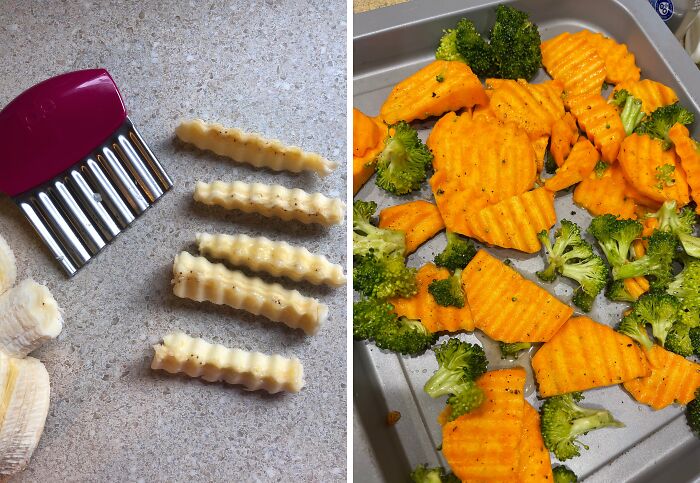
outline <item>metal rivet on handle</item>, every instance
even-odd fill
[[[129,207],[123,200],[98,163],[92,159],[88,159],[85,166],[91,180],[99,191],[103,201],[107,206],[122,228],[128,226],[135,218]]]
[[[62,206],[72,225],[81,237],[85,245],[92,255],[96,254],[105,246],[105,242],[100,235],[89,218],[77,202],[68,188],[63,182],[58,181],[54,183],[54,195]]]
[[[73,260],[81,266],[88,262],[91,257],[69,224],[52,201],[47,193],[39,191],[36,195],[37,203],[46,219],[52,226],[54,233],[63,241],[63,245],[66,249],[69,255],[73,257]]]
[[[106,147],[102,149],[103,157],[101,156],[112,180],[117,185],[131,207],[136,211],[137,215],[141,214],[149,207],[149,203],[145,199],[136,185],[129,176],[112,150]]]
[[[82,174],[76,170],[72,170],[69,175],[70,183],[83,205],[89,213],[91,218],[96,221],[97,226],[99,227],[102,234],[108,241],[120,233],[120,229],[102,204],[102,197],[99,193],[94,192]]]
[[[68,255],[62,249],[49,229],[35,210],[28,202],[20,202],[19,206],[22,212],[49,249],[53,255],[69,276],[73,276],[77,271],[76,267],[71,261]]]
[[[117,143],[116,147],[126,165],[149,199],[152,202],[159,198],[164,193],[150,173],[147,167],[138,155],[133,146],[125,136],[119,135],[117,138]]]

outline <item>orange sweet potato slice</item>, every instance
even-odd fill
[[[681,167],[672,148],[664,151],[661,141],[645,135],[632,134],[626,138],[622,144],[618,159],[626,180],[643,195],[659,202],[675,199],[680,207],[689,203],[689,191],[685,173]]]
[[[506,342],[526,341],[531,342],[540,342],[549,340],[572,314],[574,309],[564,304],[538,285],[524,278],[514,270],[481,249],[462,272],[462,281],[476,326],[493,339]]]
[[[640,296],[649,291],[650,286],[648,281],[644,276],[624,279],[623,282],[626,290],[634,299],[638,299]]]
[[[579,33],[592,44],[598,54],[604,60],[606,71],[605,81],[612,84],[616,84],[628,81],[632,82],[640,80],[640,71],[635,62],[635,56],[630,52],[625,44],[621,44],[612,39],[601,34],[584,30]]]
[[[383,129],[371,118],[367,116],[358,109],[353,107],[353,156],[360,157],[364,156],[366,152],[380,144],[384,137]]]
[[[695,398],[695,391],[700,385],[700,365],[664,349],[658,345],[654,345],[652,349],[645,353],[651,367],[651,374],[647,377],[643,377],[624,382],[623,386],[638,402],[648,405],[657,411],[675,403],[686,404]]]
[[[564,115],[564,106],[561,98],[562,84],[555,81],[548,82],[541,84],[529,84],[522,80],[506,80],[500,79],[496,82],[492,79],[487,79],[486,85],[492,89],[486,91],[490,98],[489,107],[501,122],[512,122],[525,131],[531,139],[537,138],[551,134],[552,124]]]
[[[536,166],[537,171],[540,172],[544,169],[544,161],[548,144],[549,144],[549,135],[543,135],[543,136],[536,138],[532,140],[532,144],[533,150],[535,154]]]
[[[550,151],[557,165],[562,166],[569,154],[573,145],[576,143],[579,137],[578,127],[575,119],[568,111],[562,118],[555,121],[552,127],[552,133],[550,147]]]
[[[471,331],[475,329],[470,309],[467,303],[463,308],[441,306],[436,303],[433,297],[428,291],[429,284],[434,280],[447,279],[451,275],[446,268],[440,268],[429,262],[420,268],[417,273],[418,292],[410,298],[396,298],[389,301],[394,305],[394,312],[400,316],[404,316],[413,319],[419,319],[424,326],[431,332],[444,332]]]
[[[444,224],[436,205],[426,201],[420,200],[410,202],[389,207],[382,210],[379,215],[379,227],[391,229],[404,232],[406,236],[406,255],[412,253],[420,246],[444,228]]]
[[[605,64],[592,44],[587,41],[584,35],[565,32],[552,39],[542,42],[541,47],[543,65],[552,78],[563,83],[565,101],[576,96],[592,94],[599,95],[602,89],[602,85],[606,75]]]
[[[591,215],[596,216],[604,214],[612,214],[620,218],[636,218],[636,202],[626,194],[626,183],[620,167],[616,164],[607,168],[601,178],[594,172],[580,182],[574,190],[573,199],[576,204],[586,209]]]
[[[601,152],[602,159],[609,164],[615,163],[621,143],[626,135],[618,110],[610,104],[599,94],[592,94],[569,99],[569,107],[572,113],[576,118],[580,127],[585,131],[588,137]]]
[[[540,348],[532,359],[532,366],[541,396],[545,397],[617,384],[650,375],[650,369],[642,349],[630,338],[586,317],[576,317],[568,320],[552,338]]]
[[[689,137],[689,132],[687,128],[681,124],[677,123],[669,131],[669,137],[674,144],[674,148],[677,155],[680,160],[680,164],[686,175],[692,198],[697,204],[696,212],[700,215],[700,154],[698,145],[693,139]]]
[[[528,253],[535,253],[542,247],[537,235],[540,231],[551,228],[556,221],[553,193],[542,187],[528,192],[505,199],[495,204],[486,206],[466,221],[472,236],[483,242],[505,248],[513,248]]]
[[[500,122],[493,111],[489,105],[479,105],[475,106],[472,112],[472,119],[476,121],[484,122],[489,123],[498,123]]]
[[[466,111],[459,115],[453,112],[450,112],[441,117],[434,125],[426,142],[426,144],[433,154],[433,167],[436,172],[443,168],[446,160],[455,155],[461,155],[460,148],[461,142],[464,135],[466,126],[471,122],[471,111]]]
[[[520,448],[519,469],[519,481],[523,483],[534,483],[549,482],[553,481],[553,476],[549,451],[545,447],[540,428],[540,417],[538,411],[528,403],[526,402],[524,407],[521,438],[519,448]]]
[[[456,111],[479,104],[484,105],[488,103],[488,98],[479,79],[465,63],[457,61],[448,61],[436,60],[396,85],[380,109],[380,118],[389,124],[393,124],[401,120],[408,122],[433,116],[439,116],[449,111]]]
[[[678,97],[673,89],[658,82],[647,79],[635,81],[623,82],[616,85],[611,96],[618,90],[625,89],[642,101],[642,111],[649,114],[658,108],[667,105],[672,104],[678,101]]]
[[[599,159],[599,154],[595,147],[587,139],[582,138],[575,144],[563,165],[556,171],[555,175],[545,181],[545,187],[551,191],[558,191],[569,187],[581,181],[590,175],[593,171]]]
[[[525,401],[523,395],[525,380],[525,371],[521,367],[487,372],[477,380],[477,384],[484,391],[485,399],[481,406],[471,412],[444,424],[443,429],[442,452],[455,475],[463,481],[496,482],[514,482],[519,481],[520,444],[522,432]]]

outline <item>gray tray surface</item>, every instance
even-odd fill
[[[405,481],[411,468],[423,462],[432,465],[446,464],[440,452],[441,433],[436,417],[445,404],[443,400],[432,400],[421,388],[437,366],[431,351],[419,357],[400,357],[363,342],[354,342],[354,402],[363,426],[356,443],[355,478],[359,481]],[[587,435],[584,440],[591,448],[566,464],[587,481],[700,481],[700,445],[687,428],[681,408],[676,405],[657,412],[637,403],[619,386],[586,391],[586,404],[604,406],[626,424],[627,428],[601,430]],[[461,16],[469,16],[483,32],[494,20],[493,7],[502,2],[414,2],[355,16],[354,63],[354,105],[369,115],[376,115],[381,104],[395,84],[432,60],[435,46],[443,29],[452,27]],[[539,26],[544,40],[565,31],[575,31],[584,28],[602,32],[628,44],[642,70],[642,75],[672,86],[679,95],[682,103],[697,112],[700,98],[700,74],[660,19],[645,2],[628,0],[559,1],[534,0],[526,2],[510,2],[513,6],[528,11]],[[377,201],[380,208],[414,199],[433,199],[427,184],[421,192],[405,197],[394,197],[376,187],[372,178],[356,196]],[[533,273],[543,267],[542,255],[529,255],[510,250],[487,248],[490,252],[513,261],[513,265],[528,278],[536,280]],[[558,219],[567,218],[587,228],[591,216],[572,202],[571,193],[559,193],[555,202]],[[625,305],[609,302],[600,295],[590,316],[603,323],[615,325]],[[409,257],[409,265],[417,267],[431,260],[446,245],[442,233]],[[565,301],[570,301],[574,285],[561,278],[557,282],[545,287]],[[402,415],[400,422],[390,430],[382,421],[386,410],[399,410]],[[426,139],[434,119],[418,124],[421,137]],[[477,334],[460,334],[460,338],[477,342]],[[532,391],[527,398],[534,406],[540,404]],[[542,70],[533,82],[549,79]],[[525,356],[518,362],[528,365]],[[367,462],[375,457],[374,465]]]

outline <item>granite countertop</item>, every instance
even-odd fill
[[[312,174],[279,174],[253,168],[189,148],[174,140],[173,131],[181,117],[199,117],[275,137],[342,162],[346,152],[346,1],[312,0],[132,2],[105,1],[47,2],[17,0],[0,2],[0,107],[36,82],[69,70],[106,67],[122,91],[132,119],[175,182],[175,187],[71,280],[67,279],[9,198],[0,197],[0,231],[17,254],[20,278],[31,277],[48,285],[64,311],[65,327],[59,338],[32,354],[44,362],[51,377],[51,405],[44,434],[28,468],[15,481],[342,481],[346,474],[346,291],[281,280],[285,286],[319,298],[330,306],[329,320],[316,337],[230,308],[177,299],[170,291],[172,260],[181,249],[195,253],[193,242],[196,231],[250,234],[304,245],[337,263],[346,264],[346,227],[321,228],[196,206],[191,199],[195,180],[236,180],[282,184],[345,199],[346,163],[324,180]],[[150,371],[151,346],[175,328],[226,346],[299,357],[304,364],[307,387],[300,393],[274,395]]]

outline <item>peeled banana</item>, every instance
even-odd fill
[[[28,278],[0,296],[0,350],[11,357],[23,357],[39,347],[48,340],[57,337],[62,329],[62,317],[57,303],[48,288]]]
[[[0,353],[0,474],[9,475],[20,471],[26,467],[40,439],[49,408],[50,390],[49,376],[47,370],[39,360],[30,357],[19,359]]]
[[[2,294],[15,284],[17,271],[15,257],[13,252],[4,238],[0,234],[0,294]]]

